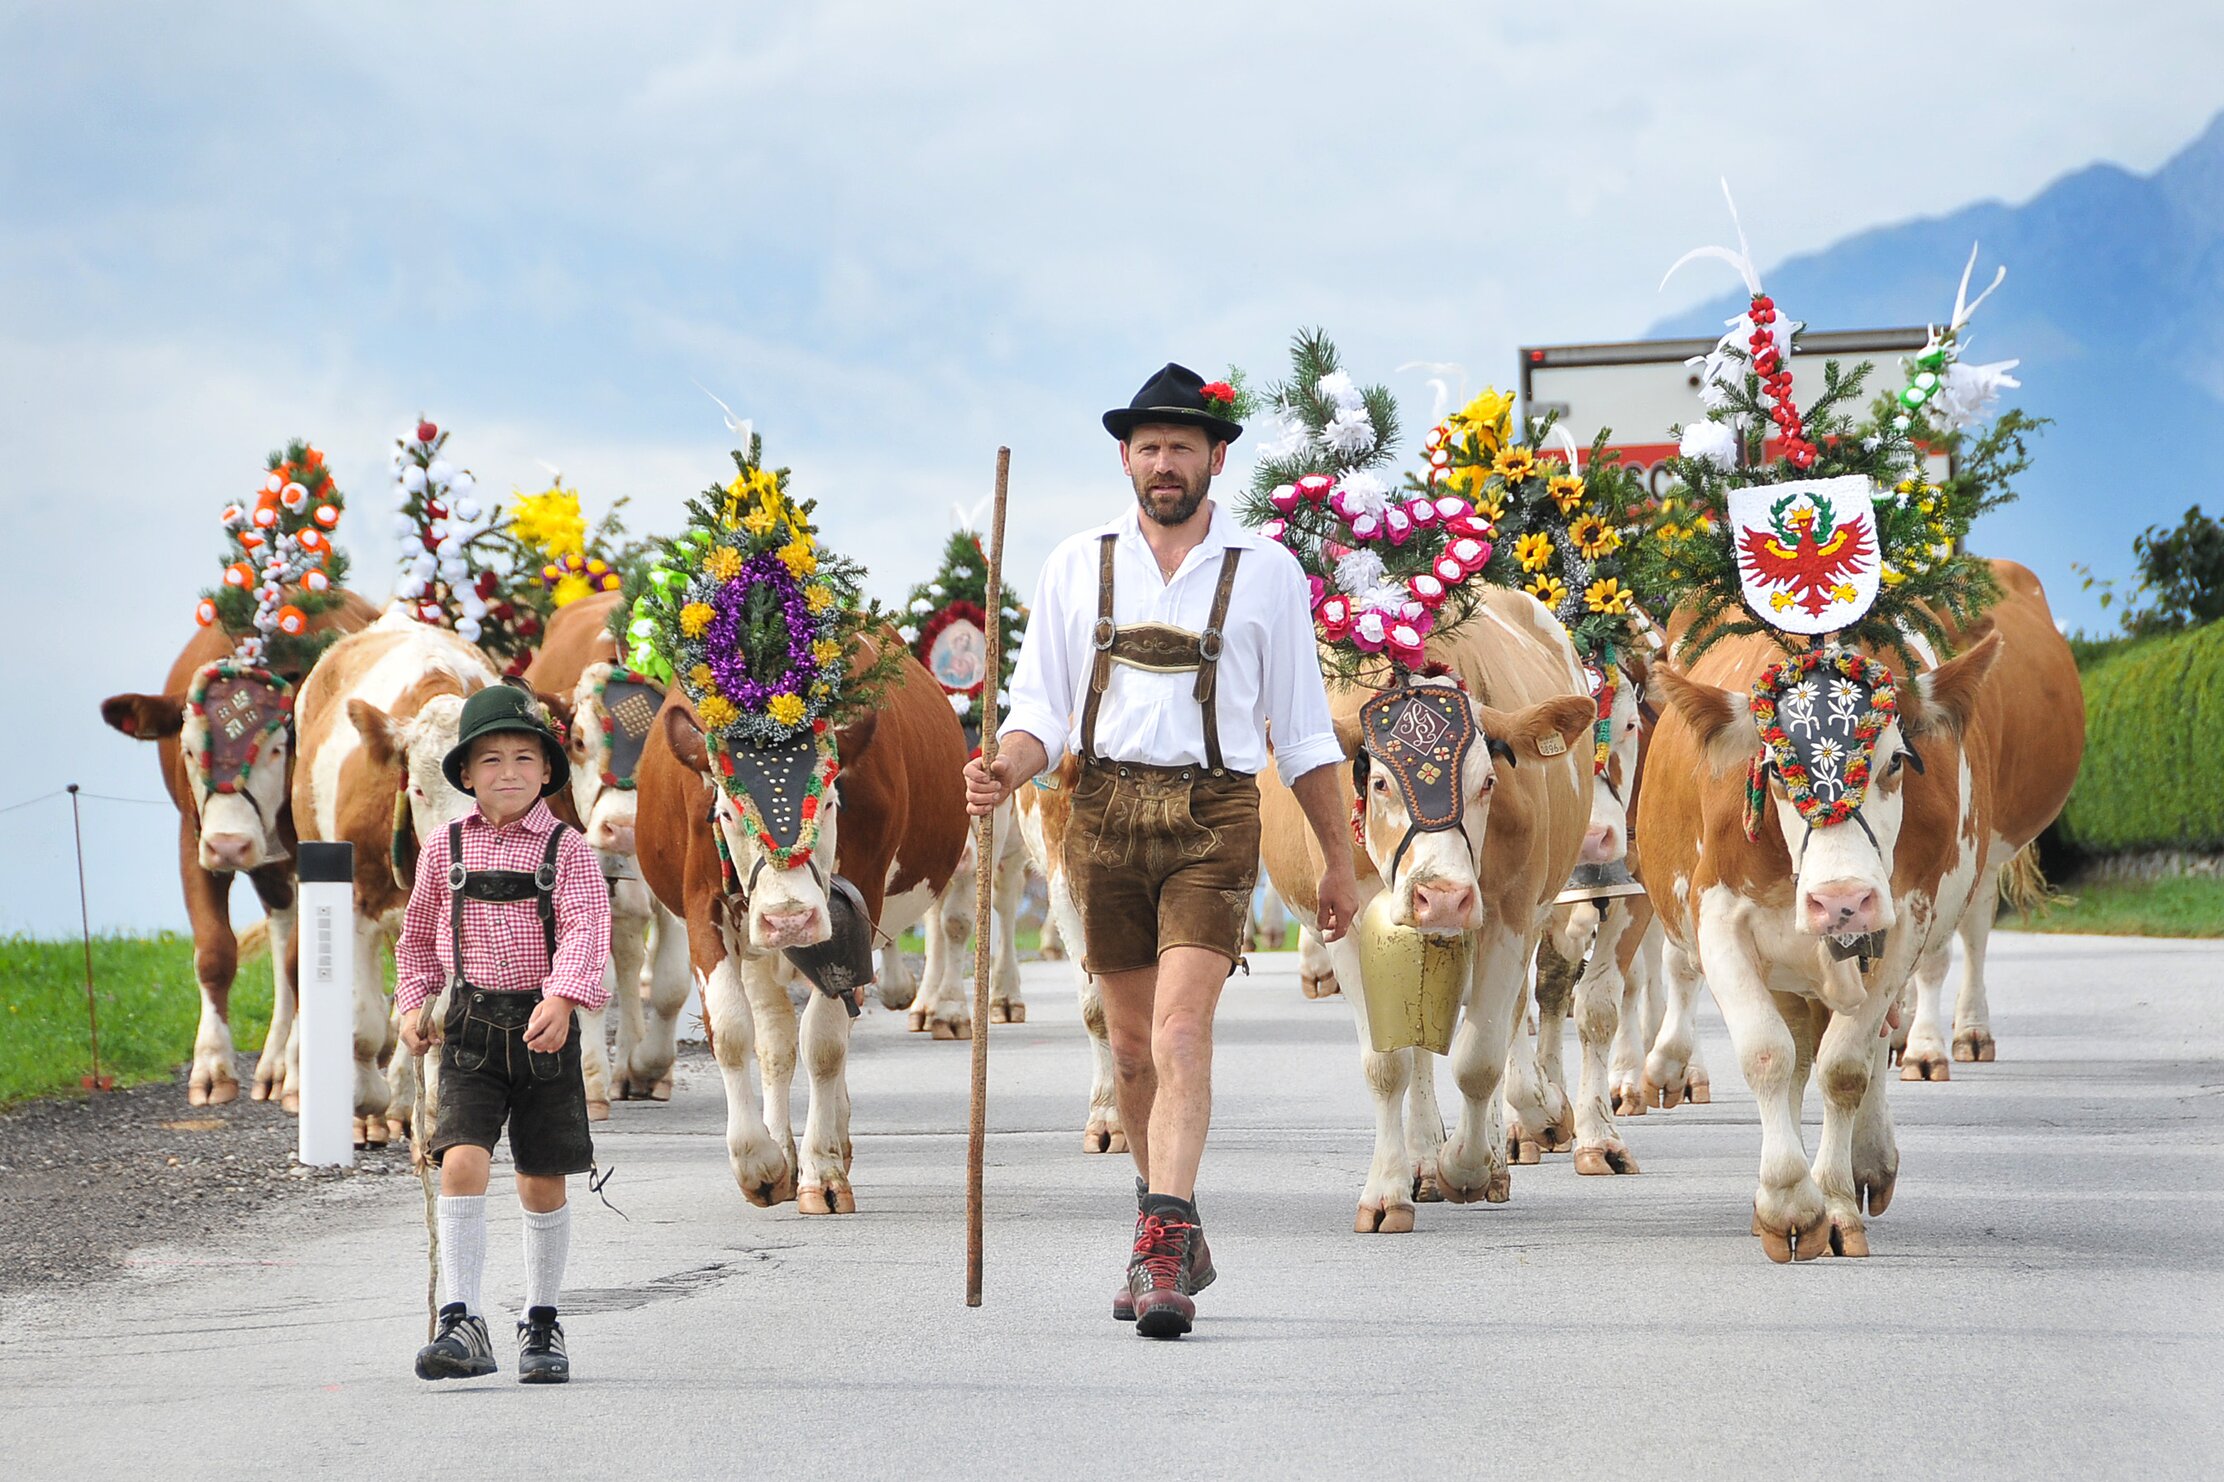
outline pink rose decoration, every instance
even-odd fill
[[[1453,541],[1447,552],[1462,568],[1464,573],[1471,574],[1487,563],[1493,549],[1490,542],[1469,537],[1463,537]]]
[[[1349,521],[1351,531],[1355,539],[1364,542],[1372,542],[1382,537],[1384,533],[1384,520],[1374,514],[1363,514]]]
[[[1388,626],[1381,612],[1371,609],[1359,616],[1352,624],[1350,634],[1352,642],[1363,652],[1371,654],[1383,650],[1388,640]]]
[[[1473,507],[1466,499],[1455,496],[1441,496],[1434,500],[1435,511],[1439,519],[1448,521],[1456,517],[1470,513]]]
[[[1448,551],[1433,562],[1432,573],[1436,580],[1448,589],[1466,579],[1468,571],[1453,554]]]
[[[1445,530],[1455,537],[1465,536],[1486,540],[1495,534],[1494,527],[1487,521],[1472,513],[1464,513],[1447,519],[1444,523]]]
[[[1389,541],[1394,546],[1401,546],[1414,532],[1414,521],[1404,509],[1392,508],[1382,514],[1381,523]]]
[[[1425,660],[1425,649],[1422,635],[1411,623],[1399,623],[1392,625],[1387,636],[1387,645],[1394,661],[1408,668],[1418,668]]]
[[[1318,607],[1326,593],[1326,583],[1322,577],[1315,575],[1308,575],[1307,579],[1309,587],[1309,602],[1314,608]]]
[[[1274,489],[1269,497],[1274,508],[1283,515],[1292,514],[1301,501],[1301,497],[1295,485],[1283,484]]]
[[[1295,486],[1301,497],[1316,504],[1325,501],[1336,487],[1333,479],[1326,475],[1314,474],[1302,477],[1297,481]]]
[[[1405,512],[1417,528],[1427,528],[1433,526],[1439,517],[1433,501],[1423,498],[1416,498],[1406,503]]]
[[[1268,521],[1259,527],[1259,533],[1266,538],[1278,542],[1283,540],[1288,528],[1288,523],[1285,519],[1276,518]]]
[[[1434,608],[1443,602],[1448,593],[1447,584],[1433,573],[1421,573],[1409,578],[1408,586],[1417,601],[1428,608]]]
[[[1323,636],[1330,641],[1340,641],[1351,632],[1353,621],[1349,599],[1342,596],[1330,596],[1321,601],[1315,610],[1315,617]]]

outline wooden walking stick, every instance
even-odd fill
[[[983,1209],[991,956],[994,813],[975,820],[976,880],[976,939],[966,1220],[967,1235],[966,1306],[978,1307],[982,1301]],[[1002,654],[1003,594],[1001,575],[1010,450],[1002,446],[997,455],[995,491],[987,564],[987,665],[982,697],[981,755],[985,766],[994,766]]]

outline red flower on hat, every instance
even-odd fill
[[[1206,402],[1219,404],[1212,409],[1218,411],[1224,411],[1232,407],[1235,399],[1235,392],[1233,386],[1224,381],[1216,381],[1205,384],[1200,390],[1200,395]]]

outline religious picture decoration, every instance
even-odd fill
[[[1493,556],[1496,531],[1469,495],[1421,485],[1400,492],[1387,478],[1399,432],[1396,403],[1386,387],[1355,384],[1325,332],[1307,329],[1293,338],[1291,375],[1262,398],[1272,419],[1263,432],[1250,491],[1239,510],[1245,522],[1293,552],[1307,575],[1324,674],[1381,688],[1425,668],[1428,636],[1451,630],[1470,618],[1481,593],[1476,580]]]
[[[864,634],[885,635],[885,614],[862,597],[863,567],[822,547],[811,519],[816,503],[788,497],[789,470],[764,468],[761,437],[751,433],[748,450],[733,453],[737,475],[689,501],[687,529],[659,544],[630,607],[621,609],[621,647],[628,670],[658,684],[680,684],[705,732],[714,774],[776,871],[802,866],[817,847],[821,803],[840,770],[835,727],[872,707],[899,670],[904,651],[892,642],[859,643]]]
[[[977,749],[984,722],[982,699],[988,677],[988,624],[987,561],[979,537],[960,510],[958,529],[949,537],[937,575],[911,590],[898,632],[941,686],[965,729],[970,749]],[[1024,631],[1024,616],[1016,591],[1006,584],[996,603],[995,621],[1001,625],[1001,668],[997,688],[999,696],[1005,695]],[[996,722],[1001,723],[1009,707],[1000,699]]]
[[[228,543],[221,583],[203,592],[195,609],[200,626],[219,628],[234,640],[233,659],[239,666],[281,678],[277,683],[297,682],[335,635],[329,630],[311,633],[312,619],[338,604],[348,561],[333,539],[346,505],[321,451],[299,438],[267,457],[265,473],[249,497],[226,504],[219,517]]]
[[[1694,358],[1704,418],[1675,429],[1680,453],[1668,463],[1678,482],[1650,511],[1630,562],[1634,584],[1661,607],[1684,606],[1694,615],[1678,646],[1686,662],[1726,636],[1766,633],[1785,643],[1835,644],[1895,653],[1912,665],[1911,639],[1920,637],[1942,654],[1951,650],[1948,624],[1965,628],[1998,594],[1988,566],[1961,551],[1978,500],[1949,501],[1922,478],[1917,413],[1931,396],[1864,427],[1853,416],[1868,370],[1824,362],[1821,387],[1802,408],[1795,399],[1792,367],[1800,328],[1764,290],[1740,227],[1738,248],[1702,247],[1677,260],[1670,275],[1697,258],[1719,259],[1739,271],[1750,298],[1711,353]]]

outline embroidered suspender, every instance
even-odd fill
[[[1099,612],[1093,631],[1094,657],[1089,688],[1084,700],[1081,731],[1081,753],[1085,760],[1100,761],[1095,742],[1096,719],[1115,661],[1156,673],[1196,672],[1194,696],[1202,708],[1207,764],[1215,776],[1226,772],[1217,729],[1216,677],[1218,661],[1224,649],[1224,629],[1235,576],[1243,551],[1233,546],[1224,550],[1218,583],[1204,631],[1198,635],[1162,622],[1117,627],[1113,618],[1115,533],[1100,537]]]
[[[463,863],[463,823],[459,820],[449,825],[450,863],[448,878],[451,900],[452,986],[463,987],[463,904],[466,898],[488,902],[512,902],[535,898],[550,968],[553,964],[557,936],[553,896],[558,870],[558,851],[568,827],[559,820],[551,831],[540,867],[533,871],[488,869],[468,872]]]

